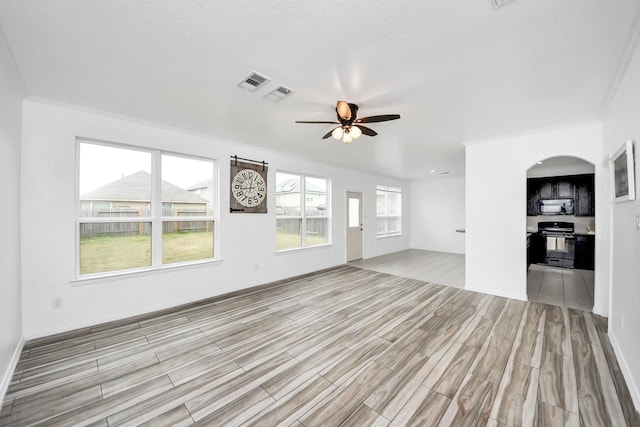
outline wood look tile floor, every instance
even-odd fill
[[[463,289],[465,285],[465,255],[414,249],[409,249],[385,255],[351,262],[348,265],[366,269],[443,285]]]
[[[594,297],[594,272],[589,270],[571,269],[542,265],[532,264],[529,268],[527,276],[527,292],[529,300],[550,304],[590,311],[593,309]]]
[[[27,342],[0,411],[0,426],[44,425],[49,426],[85,425],[98,426],[132,425],[295,426],[533,426],[638,426],[639,422],[606,334],[606,321],[587,312],[535,302],[516,301],[349,266],[343,266],[173,309]]]

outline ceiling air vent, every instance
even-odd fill
[[[249,91],[254,92],[261,87],[266,83],[270,81],[269,78],[256,72],[252,72],[241,81],[238,86]]]
[[[276,102],[278,102],[292,94],[294,92],[291,89],[281,85],[275,89],[264,96],[267,99]]]

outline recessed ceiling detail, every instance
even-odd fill
[[[271,79],[265,76],[254,71],[247,75],[238,85],[239,87],[252,92],[256,91],[265,84],[269,82]]]

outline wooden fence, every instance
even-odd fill
[[[302,220],[298,218],[276,218],[276,227],[277,231],[287,234],[300,234],[301,222]],[[322,218],[306,217],[306,230],[308,234],[313,234],[321,236],[327,236],[328,222],[328,218]]]
[[[80,238],[86,238],[107,235],[115,236],[132,235],[149,235],[151,232],[151,222],[131,221],[133,222],[105,222],[95,223],[81,222],[80,227]],[[174,221],[163,221],[163,233],[206,231],[212,231],[213,221],[198,221],[176,220]],[[140,209],[128,209],[119,208],[115,209],[87,209],[82,211],[83,217],[95,217],[132,218],[148,216],[150,212]],[[197,216],[205,216],[209,213],[203,209],[178,209],[174,211],[171,209],[163,209],[163,216],[176,216],[180,217]]]

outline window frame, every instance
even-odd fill
[[[402,234],[402,222],[403,218],[402,213],[402,188],[392,186],[376,185],[376,238],[383,238],[401,236]],[[378,215],[378,196],[379,192],[384,192],[387,200],[390,193],[396,193],[400,195],[400,215],[389,215],[388,202],[386,205],[387,209],[386,210],[385,215]],[[390,218],[395,218],[399,219],[400,228],[399,231],[390,231],[388,226]],[[377,227],[378,221],[383,218],[386,222],[386,231],[382,232],[378,231]]]
[[[75,196],[75,278],[72,282],[81,282],[97,279],[131,275],[143,272],[150,272],[180,267],[185,267],[215,262],[220,260],[219,237],[219,213],[220,205],[219,200],[220,184],[218,159],[160,149],[106,141],[83,137],[76,137],[76,158],[75,171],[76,175]],[[134,217],[89,217],[81,215],[80,182],[80,150],[81,144],[89,144],[150,154],[151,188],[149,215]],[[151,264],[147,266],[93,273],[81,274],[80,245],[80,229],[82,224],[95,224],[97,223],[131,223],[150,224],[151,230],[150,236],[151,242]],[[201,161],[210,162],[214,185],[213,192],[212,208],[209,215],[197,216],[163,216],[162,185],[162,169],[161,164],[163,155],[179,157]],[[163,264],[162,253],[163,223],[167,221],[212,221],[213,251],[212,257],[195,260]]]
[[[283,253],[309,249],[332,245],[332,226],[331,203],[331,181],[329,178],[316,175],[299,173],[277,168],[275,178],[276,187],[274,204],[276,205],[276,229],[278,219],[298,219],[301,221],[300,228],[301,239],[300,246],[278,249],[276,244],[276,253]],[[301,215],[297,216],[293,215],[279,215],[277,211],[277,178],[278,174],[284,174],[296,176],[300,179],[300,209]],[[307,200],[306,182],[306,178],[320,179],[326,181],[325,198],[326,207],[324,216],[307,216],[306,209]],[[307,219],[326,219],[327,225],[327,241],[324,243],[307,245]]]

